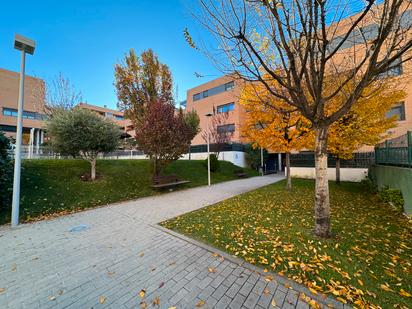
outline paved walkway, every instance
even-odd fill
[[[200,187],[108,206],[33,224],[25,224],[15,229],[0,227],[0,308],[119,308],[160,307],[192,308],[205,302],[202,308],[267,308],[275,304],[283,308],[307,308],[306,304],[298,299],[298,292],[274,281],[267,282],[262,275],[228,259],[220,259],[204,248],[168,233],[154,225],[161,221],[259,187],[278,181],[281,177],[272,175],[222,183],[209,187]],[[75,232],[68,232],[73,226],[87,225],[87,229]],[[143,299],[138,295],[141,290],[146,290]],[[210,273],[209,268],[216,270]]]

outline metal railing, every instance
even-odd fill
[[[354,153],[352,159],[346,159],[348,160],[340,159],[340,166],[343,168],[367,168],[374,163],[374,152],[361,152],[357,153]],[[314,167],[315,163],[314,152],[302,152],[297,154],[292,154],[290,159],[292,167]],[[336,158],[329,154],[328,159],[328,167],[336,167]]]
[[[412,167],[412,131],[408,131],[407,134],[391,139],[379,144],[375,148],[375,160],[376,164],[381,165],[392,165],[397,166]]]

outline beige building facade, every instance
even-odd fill
[[[44,83],[41,79],[26,75],[25,77],[23,123],[23,144],[28,145],[31,140],[34,145],[39,145],[44,141],[43,123],[47,116],[43,113],[44,103],[44,98],[39,98],[38,94],[43,93]],[[17,116],[19,89],[19,73],[3,69],[0,69],[0,130],[4,132],[9,137],[15,138],[17,127]]]

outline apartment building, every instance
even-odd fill
[[[24,145],[28,145],[31,141],[37,148],[43,142],[44,138],[43,123],[47,115],[43,114],[44,106],[44,98],[42,95],[44,87],[44,81],[38,78],[26,75],[25,80],[23,122],[23,137],[22,141]],[[15,138],[17,129],[17,116],[19,89],[19,73],[3,69],[0,69],[0,130],[4,132],[9,137]]]
[[[191,145],[201,145],[206,143],[202,135],[211,125],[211,117],[205,116],[208,114],[213,114],[228,113],[225,121],[218,126],[217,130],[225,131],[231,133],[231,142],[237,142],[239,143],[243,141],[241,134],[241,127],[245,114],[244,108],[239,104],[239,100],[241,92],[241,82],[233,79],[229,76],[224,76],[198,86],[187,91],[186,110],[195,110],[199,116],[200,120],[200,132],[193,140]]]
[[[121,127],[124,132],[121,138],[133,137],[135,136],[135,132],[133,123],[130,119],[126,119],[123,112],[116,110],[107,108],[107,106],[103,106],[103,107],[86,103],[80,103],[76,106],[79,108],[87,109],[97,113],[103,117],[111,120],[115,123],[120,127]]]

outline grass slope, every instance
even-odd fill
[[[98,160],[97,165],[97,174],[102,176],[97,182],[80,181],[80,176],[89,172],[90,164],[82,160],[25,160],[23,163],[21,196],[20,217],[22,221],[28,221],[45,217],[58,213],[64,213],[126,200],[134,199],[160,193],[150,188],[150,169],[148,160]],[[167,167],[165,174],[175,174],[182,179],[191,180],[189,184],[178,187],[180,189],[194,187],[207,184],[207,170],[202,161],[189,160],[179,160]],[[215,183],[235,179],[234,172],[238,167],[228,162],[221,161],[221,170],[212,174],[212,182]],[[0,209],[0,224],[10,223],[10,209]],[[249,175],[258,175],[254,170],[246,170]]]
[[[412,229],[406,218],[402,217],[376,196],[366,191],[361,184],[344,183],[340,186],[330,183],[333,231],[336,235],[333,239],[325,240],[318,239],[312,232],[313,224],[314,182],[309,180],[296,180],[293,181],[294,189],[290,192],[284,190],[284,181],[227,200],[212,206],[166,221],[162,225],[210,244],[248,261],[286,276],[309,287],[314,293],[321,292],[334,296],[343,302],[353,303],[358,307],[407,308],[412,308]]]

